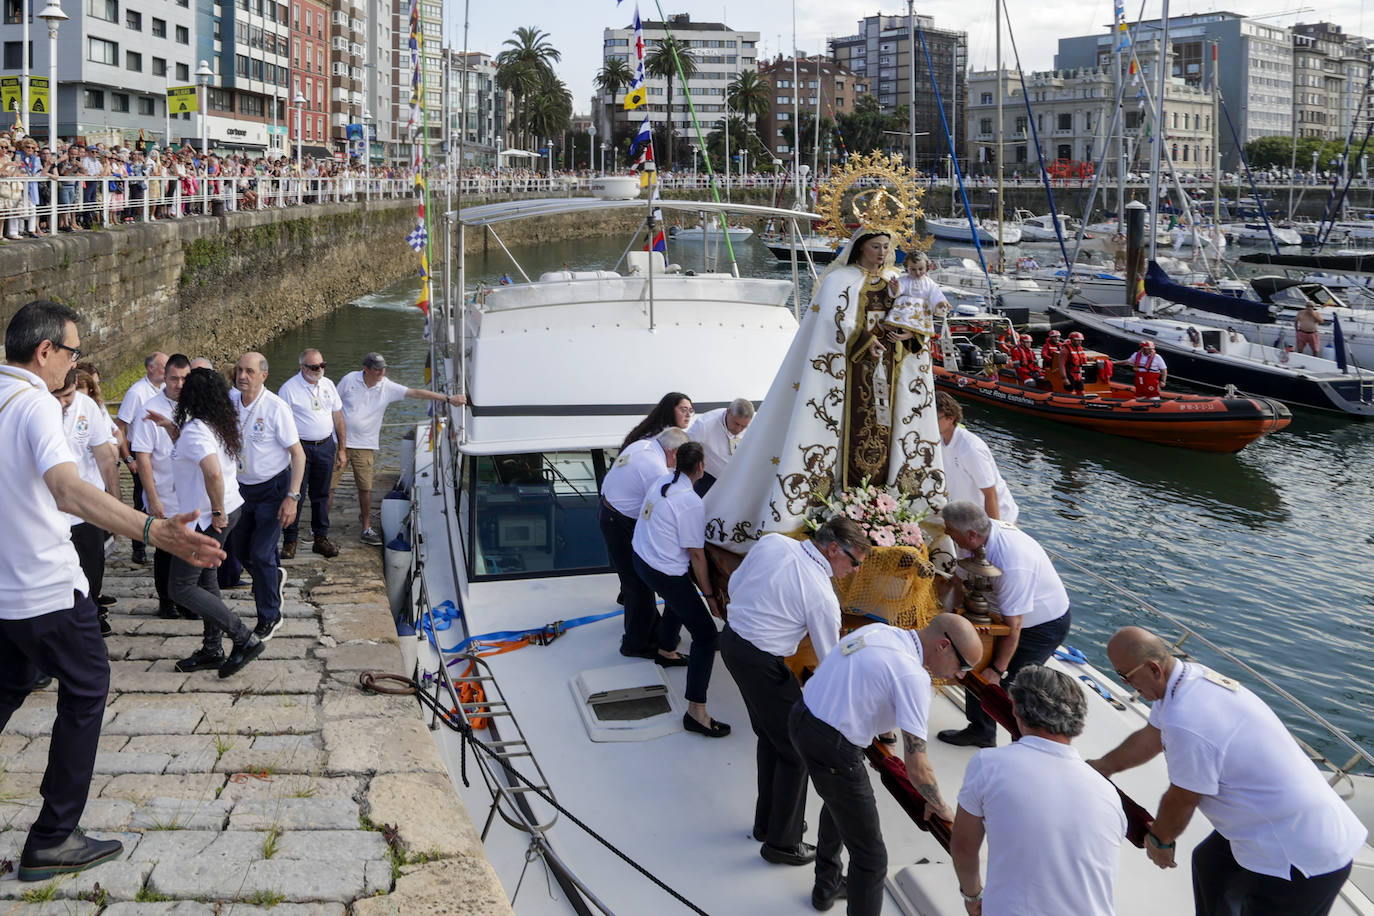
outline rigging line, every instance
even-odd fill
[[[1260,191],[1257,186],[1250,168],[1247,157],[1222,94],[1218,88],[1216,93],[1221,109],[1236,145],[1243,167],[1272,245],[1276,254],[1280,252],[1280,245],[1274,234]],[[1239,198],[1236,202],[1238,208],[1240,203]]]
[[[1354,177],[1354,174],[1350,167],[1351,160],[1349,154],[1349,139],[1344,153],[1347,178],[1332,209],[1332,218],[1325,235],[1319,237],[1317,250],[1320,251],[1335,224],[1336,214],[1343,205]],[[1372,130],[1374,130],[1374,122],[1367,121],[1365,134],[1357,156],[1362,157],[1369,142]],[[1365,92],[1354,119],[1358,120],[1364,105],[1364,100],[1368,97],[1371,83],[1367,82]],[[1353,136],[1354,123],[1352,120],[1352,138]],[[1371,75],[1371,82],[1374,82],[1374,75]]]
[[[1023,99],[1027,112],[1027,118],[1037,153],[1037,160],[1040,167],[1041,178],[1046,190],[1057,241],[1066,264],[1068,263],[1068,253],[1059,219],[1052,188],[1044,165],[1044,152],[1040,144],[1039,136],[1030,102],[1030,97],[1019,55],[1019,50],[1011,24],[1010,13],[1004,0],[998,0],[1001,4],[1007,24],[1008,37],[1011,43],[1023,94]],[[1004,126],[998,124],[1000,134]],[[1002,79],[999,71],[998,80]],[[1002,141],[999,136],[999,146]]]
[[[1337,192],[1333,184],[1322,219],[1318,227],[1318,241],[1317,250],[1320,251],[1336,222],[1339,205],[1336,199]],[[1345,162],[1349,162],[1348,154],[1360,116],[1368,99],[1371,84],[1374,80],[1374,74],[1371,74],[1366,83],[1365,90],[1357,107],[1346,141],[1342,155],[1346,157]],[[1344,190],[1339,199],[1344,200]],[[1366,142],[1369,135],[1367,127],[1366,136]],[[1327,225],[1329,216],[1330,226]]]
[[[543,789],[513,767],[505,763],[498,752],[473,734],[471,726],[455,713],[443,708],[411,679],[411,683],[416,689],[415,697],[430,709],[431,713],[446,726],[460,735],[465,746],[470,745],[499,763],[503,772],[521,782],[526,788],[552,807],[591,837],[655,885],[693,912],[703,916],[710,915],[637,862],[566,808]],[[469,783],[464,779],[465,787]]]

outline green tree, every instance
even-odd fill
[[[902,117],[884,114],[876,98],[868,93],[858,98],[853,112],[838,115],[838,128],[845,138],[850,153],[867,153],[888,148],[891,144],[885,131],[899,131],[906,121]]]
[[[550,72],[531,95],[525,101],[525,121],[527,129],[535,138],[549,141],[552,154],[553,141],[567,129],[571,119],[573,99],[570,92],[562,81]]]
[[[524,142],[528,133],[528,117],[522,102],[525,98],[538,91],[546,75],[552,76],[552,64],[561,60],[561,53],[551,44],[549,35],[536,27],[519,27],[514,32],[514,36],[506,40],[496,58],[498,66],[497,83],[499,88],[511,92],[513,99],[513,112],[512,125],[516,130],[517,142]]]
[[[816,158],[817,139],[815,115],[810,113],[802,113],[800,121],[800,142],[801,162],[810,163],[814,169],[818,163],[812,160]],[[833,137],[835,136],[836,124],[830,117],[823,115],[820,120],[819,141],[820,161],[824,161],[827,144],[833,145]]]
[[[593,80],[599,90],[607,97],[606,108],[606,124],[609,129],[614,123],[614,112],[618,94],[633,83],[634,73],[628,62],[619,58],[612,58],[606,61]]]
[[[771,152],[766,149],[742,117],[732,116],[729,120],[729,153],[734,162],[730,168],[737,171],[740,152],[747,150],[748,154],[747,161],[757,167],[773,158]],[[719,173],[724,173],[726,132],[718,128],[707,136],[707,151],[714,170]]]
[[[673,169],[675,133],[673,122],[674,109],[673,94],[674,82],[680,75],[684,83],[694,77],[698,70],[697,63],[691,51],[681,42],[671,36],[663,39],[646,55],[644,63],[647,75],[665,79],[667,83],[666,108],[667,118],[667,140],[665,152],[664,170]]]
[[[727,99],[731,110],[743,116],[751,126],[756,124],[758,120],[767,116],[771,108],[772,96],[772,86],[760,78],[757,71],[743,71],[730,84],[727,90]]]

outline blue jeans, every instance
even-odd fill
[[[618,576],[624,610],[624,630],[620,650],[623,655],[636,656],[651,652],[655,649],[654,632],[659,622],[654,593],[635,570],[632,540],[636,521],[612,509],[603,499],[599,507],[598,523],[606,545],[609,559]]]
[[[707,692],[715,657],[718,634],[713,618],[688,575],[670,576],[645,563],[637,554],[633,560],[636,571],[647,586],[663,597],[665,607],[658,628],[658,647],[665,651],[674,651],[679,641],[681,628],[685,626],[692,637],[692,647],[687,668],[684,695],[689,702],[706,704]]]
[[[1011,681],[1017,672],[1028,665],[1045,663],[1068,635],[1071,624],[1071,612],[1067,611],[1060,617],[1021,631],[1017,647],[1007,666],[1007,683]],[[988,740],[995,740],[996,723],[984,710],[977,699],[965,690],[965,709],[972,731]]]
[[[789,715],[789,733],[817,792],[824,802],[819,823],[816,855],[815,888],[828,895],[838,888],[842,873],[840,855],[841,845],[850,853],[847,887],[847,916],[878,916],[881,912],[888,859],[881,833],[876,801],[862,749],[852,744],[832,727],[814,716],[802,701],[797,701]]]
[[[279,568],[278,545],[281,529],[278,513],[288,491],[290,472],[289,467],[272,478],[259,484],[239,484],[239,491],[244,500],[239,519],[228,539],[229,548],[253,579],[253,591],[259,622],[274,621],[280,617]]]
[[[317,442],[301,441],[306,459],[305,473],[302,483],[302,503],[293,522],[283,529],[282,540],[287,543],[297,542],[304,502],[308,499],[312,515],[311,530],[316,539],[327,537],[330,526],[328,506],[331,489],[331,481],[336,454],[336,444],[331,438]]]

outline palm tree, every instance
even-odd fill
[[[563,81],[549,72],[536,90],[527,97],[525,116],[525,126],[535,137],[548,139],[551,161],[553,156],[553,145],[552,138],[562,133],[570,124],[573,102],[572,96]]]
[[[727,97],[731,110],[745,117],[747,122],[752,126],[756,125],[758,120],[767,116],[771,108],[772,88],[770,84],[762,80],[756,71],[742,71],[730,85],[727,90]]]
[[[673,91],[674,81],[679,75],[678,68],[680,64],[683,83],[697,75],[698,68],[692,53],[683,43],[672,37],[664,37],[645,58],[644,64],[647,75],[665,79],[667,83],[667,136],[665,170],[672,170],[675,135],[673,124]]]
[[[633,83],[634,73],[626,60],[616,57],[607,60],[593,80],[598,88],[606,97],[606,132],[609,137],[614,118],[613,114],[616,98],[621,91]]]
[[[521,101],[537,89],[545,74],[553,75],[551,64],[561,60],[561,53],[550,43],[548,34],[535,27],[520,27],[515,30],[513,37],[506,40],[496,58],[499,69],[497,76],[498,87],[512,93],[514,114],[513,125],[523,133],[526,120]]]

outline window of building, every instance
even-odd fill
[[[1024,136],[1028,129],[1028,116],[1019,116],[1015,118],[1014,126],[1014,130],[1017,135]]]
[[[1057,117],[1057,130],[1072,130],[1072,113],[1060,113]],[[1064,159],[1069,157],[1060,157]]]
[[[117,43],[91,36],[88,39],[88,61],[116,66],[118,62],[118,47]]]
[[[246,55],[235,55],[235,75],[242,78],[248,78],[249,74],[249,60]]]
[[[206,91],[206,103],[208,110],[233,112],[233,96],[231,91],[209,87]]]
[[[128,94],[115,92],[111,94],[111,110],[115,112],[128,113],[130,98]]]
[[[993,93],[989,92],[983,92],[980,96],[980,104],[993,104]]]
[[[142,54],[138,52],[126,51],[126,69],[135,72],[142,72]]]
[[[779,105],[786,105],[791,104],[791,96],[778,96],[775,102]]]
[[[177,63],[175,66],[175,77],[178,82],[185,83],[189,80],[189,65],[185,63]]]
[[[23,65],[22,43],[18,41],[9,41],[4,43],[3,48],[3,68],[10,71],[21,70]]]
[[[5,0],[4,5],[4,15],[3,22],[6,24],[20,24],[22,20],[24,6],[22,0]]]
[[[979,122],[979,133],[983,135],[991,135],[993,131],[993,118],[982,118]]]
[[[266,110],[263,96],[253,95],[241,95],[239,98],[239,109],[240,113],[258,117],[264,117]]]
[[[1057,149],[1057,158],[1067,160],[1072,159],[1072,144],[1060,144]]]
[[[126,13],[125,23],[127,28],[136,31],[142,31],[142,16],[139,12],[128,10]]]
[[[153,37],[166,38],[166,21],[158,18],[152,18],[151,23],[151,33]]]
[[[102,90],[86,89],[84,93],[84,107],[88,109],[99,109],[103,110],[105,106],[104,92]]]
[[[175,39],[177,43],[184,44],[189,44],[189,31],[187,27],[179,25],[175,27]]]
[[[139,97],[137,101],[138,103],[138,114],[145,116],[151,116],[156,113],[155,104],[155,100],[151,97]]]
[[[118,0],[88,0],[88,14],[94,18],[109,22],[119,22],[119,11]]]

